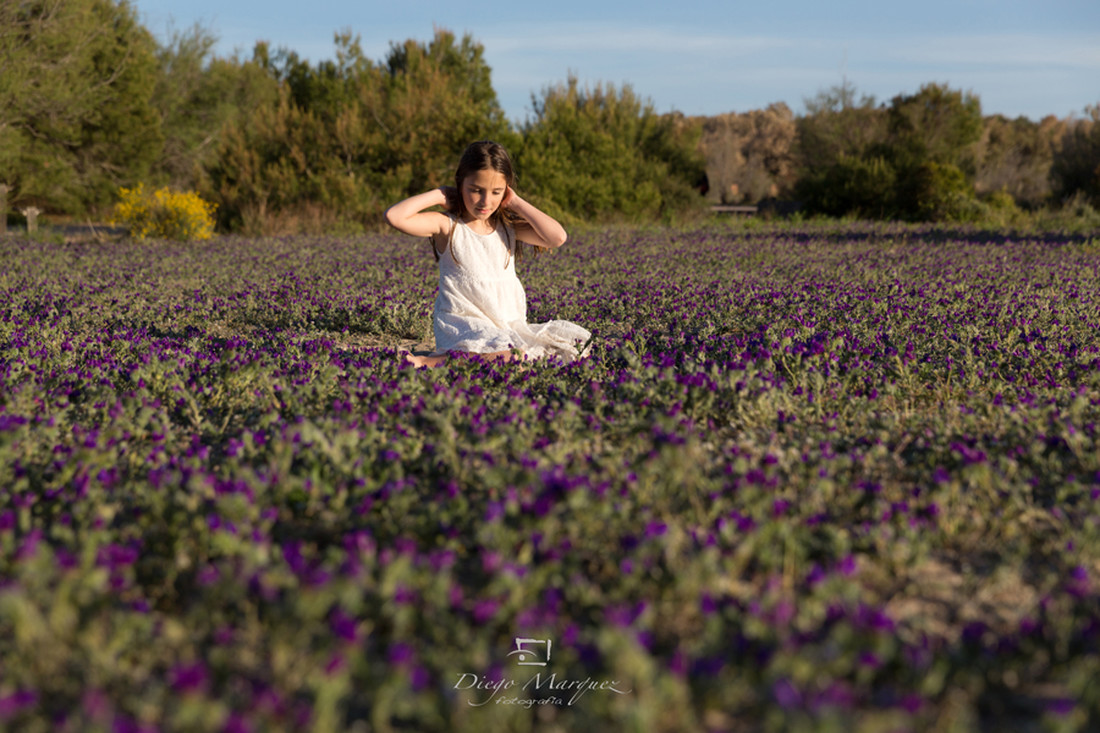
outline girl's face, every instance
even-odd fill
[[[492,214],[498,209],[507,191],[508,186],[504,175],[492,169],[484,169],[467,176],[464,180],[461,187],[461,195],[466,212],[474,219],[487,223]]]

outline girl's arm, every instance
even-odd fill
[[[450,222],[447,216],[439,212],[423,211],[434,206],[446,206],[448,201],[447,194],[443,188],[438,188],[408,198],[390,207],[385,213],[386,222],[403,233],[419,237],[433,237],[437,235],[446,236],[450,229]]]
[[[507,208],[524,219],[525,223],[518,224],[515,228],[517,240],[521,241],[534,246],[553,249],[561,246],[567,239],[566,232],[559,222],[517,195],[509,188],[501,205]]]

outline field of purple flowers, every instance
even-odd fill
[[[489,364],[462,358],[434,371],[403,366],[397,347],[429,346],[436,268],[426,243],[398,236],[49,244],[9,237],[0,241],[0,728],[27,731],[720,731],[1089,730],[1100,722],[1100,245],[1082,235],[1026,235],[895,225],[735,225],[697,229],[611,230],[579,234],[560,251],[520,263],[532,320],[571,319],[595,332],[591,357],[572,363]]]

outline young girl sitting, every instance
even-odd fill
[[[556,320],[541,324],[526,323],[526,294],[514,270],[518,243],[554,250],[566,241],[566,232],[557,221],[514,193],[514,174],[510,158],[503,147],[489,140],[470,144],[461,158],[455,175],[455,189],[444,187],[413,196],[390,207],[385,214],[387,223],[406,234],[430,238],[440,267],[439,288],[433,311],[435,351],[428,355],[405,354],[407,360],[417,366],[438,366],[453,352],[477,353],[488,359],[538,358],[555,354],[568,361],[578,356],[577,344],[589,341],[591,332],[571,322]],[[435,206],[443,206],[448,213],[424,211]]]

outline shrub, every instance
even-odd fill
[[[541,99],[532,99],[536,118],[523,126],[523,145],[516,158],[524,183],[541,201],[554,202],[548,210],[568,221],[620,220],[642,222],[658,217],[668,220],[687,217],[704,202],[694,187],[707,173],[699,150],[699,130],[675,115],[657,115],[651,102],[637,97],[629,84],[618,89],[609,83],[581,88],[576,77],[570,76],[566,83],[546,88]]]
[[[1082,193],[1093,208],[1100,207],[1100,104],[1087,108],[1088,119],[1073,121],[1069,126],[1054,157],[1052,168],[1056,198],[1064,202],[1074,201],[1076,193]]]
[[[1027,218],[1024,212],[1017,204],[1013,195],[1003,188],[980,198],[978,202],[980,213],[981,222],[988,226],[1006,227],[1019,225],[1025,222]]]
[[[972,221],[979,216],[977,202],[971,185],[963,171],[953,164],[927,161],[920,165],[903,171],[898,175],[897,190],[899,212],[907,219],[915,221]]]
[[[209,239],[213,234],[215,205],[205,201],[195,192],[180,192],[167,187],[161,188],[148,195],[142,183],[134,188],[120,188],[120,200],[113,212],[112,223],[126,225],[132,236],[141,239],[152,237],[185,241]]]
[[[807,173],[798,185],[798,192],[809,204],[812,210],[832,216],[854,215],[859,217],[888,218],[894,214],[897,173],[888,161],[880,156],[849,155],[841,153],[833,163],[822,169]]]

